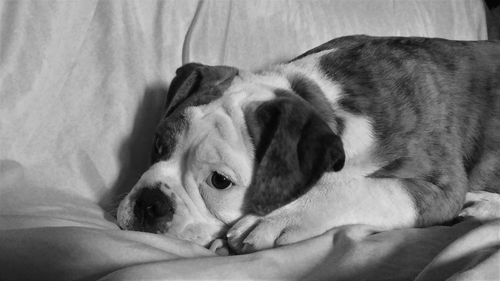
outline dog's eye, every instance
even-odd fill
[[[216,172],[213,172],[209,180],[209,184],[213,187],[217,189],[225,189],[230,187],[233,185],[232,181],[223,175],[220,174]]]

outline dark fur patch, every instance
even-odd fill
[[[370,116],[377,141],[377,159],[386,165],[371,176],[400,179],[415,199],[419,213],[419,225],[427,225],[447,221],[459,211],[469,186],[475,189],[489,189],[499,177],[500,171],[500,73],[500,44],[493,42],[464,42],[439,39],[417,38],[351,36],[333,40],[306,53],[298,58],[327,49],[337,50],[320,58],[320,67],[329,78],[340,84],[344,93],[339,105],[351,113]],[[480,168],[484,161],[489,161],[487,166]]]
[[[234,77],[238,74],[238,69],[225,66],[208,66],[196,63],[191,63],[183,66],[178,69],[169,89],[167,96],[165,108],[165,113],[157,128],[151,159],[152,163],[162,159],[169,159],[176,146],[178,135],[189,125],[184,114],[185,108],[207,104],[221,97],[223,93],[230,85]]]
[[[294,74],[286,78],[290,81],[291,89],[292,91],[281,89],[276,89],[274,94],[278,97],[286,97],[292,95],[296,95],[306,101],[325,122],[334,127],[335,133],[340,136],[342,135],[344,128],[344,121],[340,116],[336,115],[329,102],[320,88],[315,82],[303,75]]]
[[[336,115],[329,102],[320,88],[315,82],[308,78],[302,75],[295,74],[288,77],[291,87],[292,91],[310,104],[316,111],[320,115],[323,120],[329,124],[336,124],[336,134],[341,135],[344,128],[344,123],[342,119]]]
[[[335,115],[328,101],[319,86],[310,79],[302,75],[294,75],[287,78],[289,79],[292,91],[297,94],[303,99],[312,105],[315,110],[323,117],[326,122],[331,122],[335,119]]]
[[[276,99],[262,103],[254,107],[249,107],[245,112],[246,122],[255,147],[255,164],[252,182],[246,194],[245,207],[248,212],[261,215],[266,214],[275,209],[282,206],[303,194],[316,182],[325,171],[338,171],[343,167],[345,156],[340,138],[332,132],[327,124],[309,104],[290,93],[282,92]]]

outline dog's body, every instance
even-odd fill
[[[374,225],[382,229],[430,225],[445,222],[455,217],[462,207],[468,190],[500,191],[500,42],[466,42],[419,38],[380,38],[364,36],[351,36],[335,39],[312,50],[287,63],[257,74],[243,73],[233,68],[188,64],[179,69],[169,91],[165,116],[159,126],[153,157],[154,163],[120,205],[118,219],[122,228],[169,233],[204,245],[226,233],[231,247],[243,252],[291,243],[319,234],[335,226],[360,223]]]

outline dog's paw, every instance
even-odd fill
[[[249,253],[274,247],[289,244],[312,237],[309,232],[305,222],[298,216],[289,215],[285,216],[279,215],[270,215],[262,217],[251,215],[247,215],[241,219],[228,231],[227,236],[229,245],[236,253]]]
[[[230,252],[228,248],[227,241],[222,239],[217,239],[213,241],[208,249],[220,256],[226,256],[230,255]]]
[[[464,209],[460,212],[459,216],[464,217],[473,217],[480,220],[485,221],[497,218],[500,218],[500,194],[483,191],[477,191],[473,192],[468,192],[466,196],[466,200],[464,205]]]

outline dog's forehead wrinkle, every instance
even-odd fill
[[[198,163],[204,164],[211,165],[215,164],[221,161],[221,156],[220,154],[214,145],[209,146],[206,144],[202,145],[196,145],[194,151],[194,161]]]
[[[205,165],[214,170],[221,168],[225,170],[229,169],[230,175],[236,179],[240,183],[248,183],[247,170],[251,170],[250,164],[252,157],[248,155],[248,148],[246,143],[242,140],[238,139],[233,142],[228,142],[223,139],[213,138],[209,141],[201,141],[193,146],[194,163],[201,166]],[[203,169],[198,167],[198,171]]]
[[[232,135],[234,135],[234,131],[232,131],[226,126],[225,125],[223,121],[218,120],[215,122],[215,126],[216,130],[220,136],[224,139],[231,139]]]
[[[237,142],[242,139],[244,140],[247,134],[244,118],[244,105],[250,101],[248,91],[242,91],[230,92],[224,95],[224,97],[207,105],[193,107],[186,109],[186,113],[189,117],[189,121],[192,133],[196,133],[198,136],[214,131],[218,132],[221,137],[230,143]],[[263,92],[266,99],[270,99],[275,94],[267,89]]]

